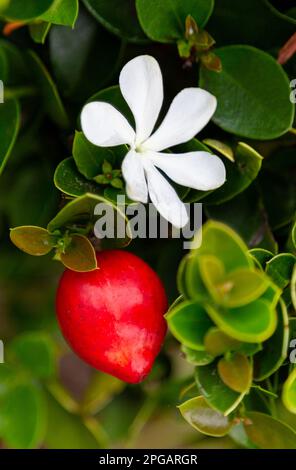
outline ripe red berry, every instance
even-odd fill
[[[57,293],[56,306],[59,323],[64,336],[68,343],[81,358],[97,369],[115,376],[127,382],[134,383],[141,382],[150,371],[156,356],[159,352],[166,333],[166,323],[163,316],[167,309],[167,298],[162,284],[156,273],[140,258],[126,251],[112,250],[98,253],[97,257],[99,269],[85,273],[79,273],[67,269],[61,277]]]

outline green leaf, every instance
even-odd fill
[[[250,255],[259,263],[259,267],[260,265],[265,271],[265,267],[268,260],[269,261],[274,255],[271,251],[261,248],[252,248],[254,249],[249,250]]]
[[[27,0],[24,2],[21,0],[10,0],[10,1],[7,7],[1,14],[8,20],[12,21],[16,20],[27,21],[35,19],[41,15],[49,9],[52,4],[54,0],[42,0],[42,2],[34,0]]]
[[[254,356],[254,380],[261,381],[267,378],[275,372],[283,363],[287,357],[289,337],[289,320],[287,310],[285,304],[281,298],[277,308],[278,316],[278,320],[277,327],[274,333],[263,345],[263,349]]]
[[[78,14],[79,9],[79,5],[78,0],[54,0],[50,8],[37,19],[39,19],[46,22],[60,25],[64,25],[73,27],[76,21]]]
[[[82,223],[89,223],[91,219],[94,222],[106,214],[95,215],[94,212],[96,206],[101,203],[104,207],[104,212],[110,209],[113,213],[113,217],[114,238],[102,239],[102,243],[122,246],[126,246],[130,242],[131,238],[130,230],[126,216],[120,209],[102,197],[88,193],[71,201],[52,219],[48,225],[48,230],[51,232],[61,229],[65,227],[78,225]],[[125,227],[125,233],[121,234],[120,228],[122,228]]]
[[[223,263],[226,273],[230,272],[237,268],[241,267],[252,268],[252,263],[247,254],[247,247],[241,238],[228,226],[215,221],[208,221],[202,228],[202,245],[198,248],[192,250],[193,256],[208,255],[212,255],[219,259]]]
[[[20,125],[20,110],[18,102],[15,100],[11,100],[4,103],[0,104],[0,174],[2,173],[5,166],[10,155],[16,140]]]
[[[28,69],[26,64],[25,57],[26,57],[20,49],[11,42],[6,40],[0,39],[0,46],[1,56],[4,55],[4,66],[5,70],[3,70],[3,64],[0,69],[2,75],[0,77],[4,82],[6,86],[13,86],[18,85],[22,87],[28,83]],[[7,88],[6,90],[6,97],[7,95]],[[5,95],[5,88],[4,93]]]
[[[63,264],[69,269],[79,272],[86,272],[91,271],[97,269],[96,253],[93,246],[86,236],[75,234],[71,236],[71,242],[67,247],[64,253],[60,253],[60,258]]]
[[[296,449],[296,434],[294,430],[284,423],[268,415],[254,411],[247,414],[248,421],[244,426],[245,431],[249,440],[258,448],[263,449]]]
[[[68,118],[63,105],[57,89],[49,73],[40,59],[34,51],[29,51],[28,56],[32,74],[34,80],[39,89],[43,99],[43,104],[46,111],[53,121],[58,125],[62,127],[68,127]]]
[[[101,441],[101,447],[91,432],[87,428],[79,416],[70,413],[60,406],[58,402],[49,394],[47,394],[48,418],[46,433],[44,440],[46,448],[53,449],[96,449],[107,446],[104,435]]]
[[[235,161],[234,154],[233,150],[231,146],[220,141],[219,140],[207,138],[207,139],[202,140],[204,141],[202,142],[215,151],[217,151],[224,156],[233,163]]]
[[[266,272],[273,281],[277,285],[282,289],[286,287],[290,282],[292,275],[293,269],[295,265],[296,261],[296,257],[289,253],[282,253],[275,256],[270,260],[266,264]]]
[[[215,357],[223,354],[229,351],[237,350],[242,343],[231,337],[227,335],[216,327],[212,327],[214,328],[209,329],[205,336],[204,341],[204,346],[206,351],[211,355]]]
[[[246,44],[255,46],[263,49],[270,50],[274,48],[278,48],[279,44],[284,44],[295,31],[295,24],[285,15],[279,13],[275,14],[275,8],[272,9],[266,0],[249,0],[246,2],[234,0],[220,0],[215,3],[215,8],[208,25],[208,29],[216,40],[218,44]]]
[[[291,297],[292,303],[294,307],[295,311],[296,309],[296,266],[295,266],[292,274],[291,283]]]
[[[252,367],[247,357],[239,353],[235,353],[229,358],[221,358],[219,361],[217,366],[219,375],[222,380],[228,387],[237,392],[240,393],[248,392],[252,383]]]
[[[284,383],[282,393],[282,400],[286,408],[292,413],[296,414],[296,369],[294,369],[289,375],[285,382]]]
[[[127,41],[139,43],[146,42],[147,39],[141,28],[137,17],[134,0],[83,0],[85,5],[89,11],[106,29]]]
[[[262,162],[262,156],[247,144],[243,142],[238,142],[234,152],[234,162],[232,162],[227,158],[223,158],[224,166],[225,164],[227,179],[223,186],[214,191],[202,199],[204,203],[215,204],[220,204],[230,200],[242,192],[249,187],[251,183],[255,180],[261,168]]]
[[[11,387],[8,393],[2,401],[0,416],[1,423],[0,428],[1,436],[9,447],[24,449],[37,447],[42,443],[44,436],[46,421],[46,409],[43,395],[40,390],[36,385],[29,383],[19,383]]]
[[[268,278],[265,274],[258,271],[254,271],[244,268],[234,270],[234,271],[225,276],[213,285],[213,289],[215,289],[215,300],[222,306],[231,308],[242,306],[254,301],[266,291],[269,284]]]
[[[184,419],[194,428],[200,432],[207,435],[217,437],[222,437],[228,433],[232,425],[230,419],[209,406],[205,400],[204,397],[200,396],[191,399],[183,403],[178,407]]]
[[[221,283],[224,277],[224,267],[222,262],[217,257],[209,255],[202,255],[197,258],[201,278],[208,291],[213,298],[218,298],[218,294],[216,286]],[[196,279],[192,279],[192,283],[193,285]]]
[[[16,361],[18,365],[26,369],[32,373],[34,377],[37,377],[43,379],[47,379],[55,375],[57,367],[56,348],[54,343],[50,336],[45,333],[37,332],[27,333],[15,338],[9,346],[9,353],[14,361]]]
[[[44,44],[51,27],[51,23],[49,23],[42,21],[43,22],[34,23],[30,24],[29,27],[30,34],[33,40],[37,43]]]
[[[167,43],[168,42],[174,42],[185,36],[185,20],[189,14],[193,17],[199,27],[203,27],[207,22],[213,10],[214,4],[214,0],[196,0],[193,2],[190,0],[136,0],[137,11],[140,23],[148,37],[155,41]]]
[[[102,165],[105,160],[109,160],[113,165],[115,157],[112,149],[105,148],[96,146],[89,142],[86,138],[82,132],[76,131],[73,146],[73,156],[78,169],[82,175],[83,175],[87,178],[91,179],[98,175],[102,173]]]
[[[79,196],[83,195],[87,193],[101,193],[102,191],[98,185],[94,181],[90,181],[80,174],[76,167],[74,159],[71,157],[64,160],[60,163],[56,169],[54,176],[54,183],[57,188],[64,193],[73,196]]]
[[[238,340],[251,343],[262,342],[269,338],[275,331],[277,323],[277,317],[274,307],[268,302],[265,300],[259,299],[247,305],[230,309],[219,309],[208,305],[205,307],[208,314],[221,330],[225,332],[228,335]]]
[[[79,104],[87,99],[99,89],[105,86],[113,77],[118,65],[118,60],[121,48],[121,44],[118,38],[108,32],[96,22],[94,18],[88,14],[85,10],[82,9],[73,30],[68,27],[56,26],[52,27],[49,38],[49,46],[50,58],[54,75],[58,85],[63,94]],[[87,80],[82,79],[87,75]]]
[[[167,314],[166,318],[171,332],[180,342],[191,349],[200,351],[204,350],[203,340],[206,333],[213,324],[206,312],[201,305],[195,303],[185,302],[178,305]]]
[[[242,400],[244,396],[244,393],[238,393],[232,390],[223,383],[218,374],[216,362],[205,366],[196,368],[195,378],[200,391],[207,403],[217,411],[221,413],[225,416],[229,415],[239,404]]]
[[[52,249],[55,243],[55,237],[48,233],[46,229],[40,227],[34,226],[22,226],[11,229],[10,234],[10,238],[14,245],[24,252],[34,256],[42,256],[48,254]]]
[[[215,50],[216,54],[221,58],[223,70],[219,73],[211,72],[204,68],[201,69],[199,85],[211,92],[218,99],[218,104],[213,121],[223,129],[237,135],[249,138],[267,140],[281,136],[291,128],[294,116],[294,106],[289,98],[290,92],[289,80],[280,65],[269,55],[251,46],[230,46]],[[275,97],[270,100],[271,93]]]
[[[181,350],[184,354],[187,362],[188,362],[196,366],[201,366],[206,365],[210,363],[214,360],[214,357],[210,354],[209,354],[205,351],[199,351],[188,348],[187,346],[181,345]]]

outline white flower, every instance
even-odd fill
[[[178,93],[172,102],[167,114],[157,130],[153,132],[163,101],[163,84],[161,71],[157,61],[152,56],[144,55],[135,58],[127,63],[121,71],[119,80],[121,92],[132,112],[135,120],[136,132],[124,116],[110,104],[103,102],[91,102],[83,108],[81,116],[82,130],[89,141],[98,146],[107,147],[126,144],[130,147],[122,163],[122,173],[126,183],[126,192],[130,199],[144,203],[148,202],[148,195],[160,214],[175,226],[180,228],[186,225],[188,218],[185,206],[179,198],[175,190],[158,169],[162,170],[172,181],[184,186],[205,191],[219,188],[225,181],[225,167],[218,157],[205,151],[198,151],[179,154],[163,153],[161,151],[190,140],[208,123],[216,109],[216,98],[205,90],[198,88],[187,88]]]

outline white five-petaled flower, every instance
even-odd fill
[[[81,116],[82,130],[89,141],[98,146],[108,147],[126,144],[130,147],[122,163],[122,173],[126,183],[126,192],[130,199],[144,203],[148,202],[148,195],[160,214],[178,228],[185,226],[188,221],[186,208],[169,182],[162,174],[159,169],[175,182],[186,187],[205,191],[219,188],[225,181],[225,168],[220,158],[205,151],[199,151],[177,154],[161,152],[170,147],[189,141],[208,123],[216,109],[216,98],[205,90],[198,88],[186,88],[176,95],[164,119],[156,131],[152,132],[158,117],[163,101],[163,84],[161,71],[157,61],[152,56],[144,55],[135,58],[128,62],[121,71],[119,81],[121,93],[133,113],[136,130],[133,129],[127,120],[115,107],[105,102],[91,102],[83,108]]]

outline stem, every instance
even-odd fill
[[[49,391],[54,397],[63,407],[65,409],[69,412],[75,414],[77,414],[79,410],[79,406],[77,402],[76,402],[62,385],[56,381],[52,381],[46,386]]]
[[[296,135],[296,129],[292,128],[291,128],[287,131],[293,134],[294,135]]]
[[[130,427],[127,439],[125,446],[127,448],[132,448],[135,440],[148,420],[151,416],[155,409],[157,405],[157,401],[153,398],[147,398],[137,414],[133,422]]]
[[[95,418],[91,416],[85,416],[87,417],[82,417],[83,421],[84,424],[93,436],[98,444],[99,448],[107,448],[108,446],[108,437],[105,431],[96,418]]]
[[[35,96],[39,93],[38,92],[36,88],[29,86],[22,86],[20,87],[5,87],[4,92],[4,96],[5,100],[9,100],[11,99],[28,97]]]
[[[269,402],[271,413],[272,417],[277,418],[277,409],[275,403],[275,399],[272,397],[270,397]],[[272,385],[270,379],[268,379],[266,380],[267,388],[272,394],[274,393]]]

